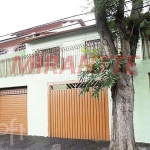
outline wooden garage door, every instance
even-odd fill
[[[91,92],[85,93],[85,95],[83,96],[78,96],[79,92],[79,88],[78,88],[72,84],[66,84],[62,85],[58,85],[50,86],[49,97],[49,136],[52,137],[70,138],[81,139],[103,140],[108,140],[110,139],[109,130],[109,125],[108,104],[108,90],[106,89],[100,93],[100,99],[98,100],[94,98],[91,97]]]
[[[0,133],[7,134],[14,134],[23,135],[27,135],[27,98],[27,88],[25,87],[20,87],[18,88],[10,88],[0,89]]]

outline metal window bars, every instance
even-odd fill
[[[85,41],[85,48],[88,50],[92,51],[96,50],[98,53],[98,55],[103,55],[104,56],[108,54],[102,47],[101,40],[99,39],[94,39],[96,40],[91,40]],[[88,54],[87,55],[88,57]]]
[[[12,58],[9,58],[0,60],[0,77],[4,77],[20,75],[27,74],[42,73],[46,70],[50,71],[51,70],[55,68],[56,69],[63,69],[65,63],[69,64],[70,66],[69,61],[71,62],[72,60],[74,66],[72,67],[77,68],[80,66],[81,58],[81,56],[85,56],[86,55],[81,52],[82,49],[85,49],[85,45],[84,43],[80,43],[82,44],[78,44],[64,47],[56,47],[38,51],[36,53],[32,54],[25,55],[21,56],[16,56]],[[71,61],[67,59],[72,59]],[[90,48],[90,45],[87,47]],[[100,42],[99,45],[100,47]]]
[[[18,44],[20,45],[10,46],[11,47],[0,48],[0,55],[1,55],[5,54],[19,51],[24,50],[26,49],[26,45],[24,44]]]

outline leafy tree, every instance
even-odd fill
[[[148,23],[150,26],[150,13],[148,9],[149,1],[143,0],[93,0],[94,4],[93,10],[95,14],[96,22],[97,26],[97,30],[100,36],[101,41],[103,48],[105,51],[106,57],[101,57],[98,52],[101,48],[99,50],[95,51],[84,50],[84,53],[88,54],[89,58],[94,60],[85,65],[87,69],[81,72],[79,76],[81,82],[86,83],[82,86],[80,94],[84,94],[84,93],[89,91],[90,87],[93,87],[93,91],[92,96],[98,97],[99,91],[106,87],[111,87],[112,99],[112,126],[110,146],[110,150],[136,150],[138,149],[135,143],[134,131],[133,122],[134,98],[134,87],[133,83],[135,72],[135,60],[137,45],[139,38],[140,31],[144,31],[149,32],[148,27]],[[115,39],[119,40],[118,41],[118,45],[113,44]],[[127,8],[131,5],[131,9]]]

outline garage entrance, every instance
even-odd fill
[[[80,88],[79,89],[80,85],[79,83],[69,83],[65,84],[51,85],[49,87],[49,120],[49,136],[52,137],[70,138],[79,139],[103,140],[108,140],[110,139],[109,130],[109,121],[108,100],[108,91],[106,88],[104,91],[100,92],[99,100],[95,99],[96,98],[91,97],[91,92],[86,93],[82,96],[78,96]]]
[[[0,89],[0,133],[7,134],[14,134],[23,135],[27,135],[28,131],[27,124],[27,87],[16,87],[14,88],[6,88]]]

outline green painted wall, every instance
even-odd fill
[[[134,117],[135,136],[137,142],[143,142],[150,143],[150,82],[148,73],[150,73],[150,60],[142,60],[138,59],[140,60],[136,60],[137,66],[137,72],[138,72],[136,76],[134,81],[135,91],[135,100]]]
[[[134,120],[134,124],[135,140],[137,142],[150,143],[150,79],[148,74],[150,73],[150,60],[146,60],[138,59],[136,61],[137,74],[134,79],[135,96],[134,111],[134,117],[133,115]],[[112,102],[111,93],[109,90],[109,115],[110,127],[111,129],[111,125],[112,107]]]

